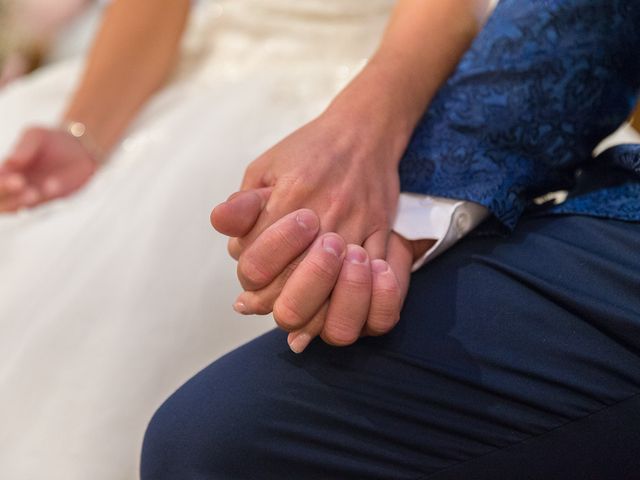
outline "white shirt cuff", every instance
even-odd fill
[[[486,208],[476,203],[411,193],[400,193],[396,219],[392,230],[408,240],[432,239],[437,241],[422,257],[415,261],[411,271],[415,271],[448,249],[472,230],[490,214]]]

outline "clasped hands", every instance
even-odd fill
[[[288,342],[293,352],[300,353],[318,336],[330,345],[345,346],[353,343],[362,335],[384,335],[396,325],[408,287],[412,261],[429,247],[430,243],[409,241],[390,231],[399,193],[397,163],[384,160],[394,153],[375,145],[372,151],[360,142],[341,141],[339,136],[326,135],[326,127],[311,123],[296,132],[252,163],[248,169],[241,190],[213,210],[210,221],[216,230],[230,237],[229,252],[237,261],[238,278],[244,290],[233,307],[242,314],[267,314],[272,312],[277,325],[289,332]],[[332,139],[330,146],[320,141],[323,137]]]

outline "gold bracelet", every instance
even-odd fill
[[[104,154],[102,150],[93,139],[93,138],[89,133],[85,124],[77,121],[67,121],[62,124],[62,129],[67,133],[77,139],[89,153],[97,164],[102,164],[104,159]]]

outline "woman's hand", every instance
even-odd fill
[[[95,171],[97,163],[79,140],[62,130],[35,127],[25,130],[12,152],[0,168],[0,212],[10,212],[29,207],[57,198],[66,196],[76,191],[88,181]]]
[[[264,230],[286,214],[303,207],[314,210],[320,217],[322,231],[338,232],[347,242],[363,245],[373,258],[384,258],[391,225],[394,218],[399,191],[397,165],[407,138],[396,136],[393,126],[385,125],[385,119],[365,118],[347,118],[343,115],[329,112],[299,129],[262,155],[248,167],[241,190],[269,187],[271,191],[270,197],[254,228],[245,236],[230,241],[230,251],[235,258]],[[239,270],[241,284],[247,289],[252,290],[266,286],[259,273]]]

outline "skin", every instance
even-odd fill
[[[401,307],[408,288],[412,262],[432,246],[435,241],[429,240],[411,242],[396,234],[391,235],[389,253],[386,260],[377,259],[371,260],[363,247],[353,244],[347,244],[341,236],[332,232],[320,234],[320,219],[313,210],[300,209],[285,216],[268,228],[246,252],[247,261],[259,264],[262,271],[281,271],[291,267],[293,258],[295,267],[277,289],[275,304],[271,309],[271,301],[264,302],[264,291],[244,292],[234,307],[242,313],[268,313],[273,309],[275,319],[280,327],[290,332],[289,343],[295,353],[301,353],[316,335],[331,345],[345,346],[355,342],[361,335],[383,335],[397,324]],[[224,205],[223,210],[244,219],[246,232],[250,229],[250,219],[258,217],[269,191],[256,192],[252,190],[235,194]],[[221,221],[224,216],[217,208],[213,216]],[[262,263],[267,258],[268,264]]]
[[[247,169],[241,190],[269,187],[273,188],[269,203],[249,235],[229,241],[231,254],[236,258],[267,227],[286,214],[302,206],[313,209],[321,215],[325,231],[337,230],[347,241],[364,245],[372,258],[384,258],[399,191],[398,164],[416,125],[438,88],[449,75],[479,29],[478,11],[486,2],[478,0],[424,2],[417,0],[399,0],[380,47],[364,69],[336,98],[322,115],[289,136],[255,160]],[[240,282],[250,290],[265,286],[241,273]],[[405,48],[418,44],[420,48]]]
[[[477,32],[487,0],[399,0],[380,47],[368,64],[320,117],[290,135],[251,164],[243,180],[242,193],[214,210],[211,222],[219,231],[232,237],[228,250],[238,261],[238,276],[246,291],[235,306],[244,313],[264,313],[273,310],[277,323],[291,332],[290,344],[300,352],[316,334],[335,345],[348,345],[360,334],[382,334],[394,326],[407,288],[411,260],[429,244],[409,242],[390,232],[399,194],[397,166],[414,128],[441,83],[446,79]],[[178,46],[189,8],[189,0],[173,0],[159,9],[155,0],[117,0],[109,9],[90,56],[84,76],[63,119],[84,122],[93,142],[104,154],[111,149],[137,111],[168,77],[177,57]],[[89,180],[95,169],[96,154],[60,129],[33,129],[26,131],[0,170],[0,211],[14,211],[72,193]],[[318,292],[307,305],[303,293],[311,290]],[[296,225],[286,226],[291,214]],[[237,215],[244,208],[248,215]]]
[[[319,335],[330,344],[340,346],[352,344],[362,334],[380,334],[388,332],[397,322],[408,283],[412,259],[434,242],[411,243],[390,232],[399,196],[398,164],[418,120],[479,29],[481,12],[486,11],[486,1],[441,0],[437,2],[400,0],[395,9],[380,47],[363,71],[341,92],[321,116],[292,134],[253,162],[248,168],[241,188],[252,207],[259,204],[264,208],[258,213],[252,210],[248,217],[256,221],[249,231],[234,224],[230,203],[236,211],[243,197],[237,195],[212,211],[212,224],[219,232],[231,236],[229,252],[238,262],[238,278],[245,291],[235,303],[236,310],[245,314],[273,312],[277,325],[290,332],[289,343],[294,351],[301,352],[313,337]],[[319,220],[294,236],[296,218],[301,209],[310,209]],[[307,256],[302,246],[308,239],[310,247]]]
[[[171,0],[159,8],[156,0],[115,0],[108,9],[91,51],[84,74],[61,121],[75,121],[85,123],[94,148],[90,148],[60,128],[29,127],[22,134],[12,151],[0,167],[0,212],[12,212],[71,194],[86,184],[96,170],[101,159],[115,144],[140,108],[165,82],[171,73],[178,57],[179,42],[184,29],[190,5],[190,0]]]
[[[0,211],[14,211],[21,208],[33,206],[46,201],[69,194],[81,187],[96,169],[96,162],[80,142],[63,131],[33,127],[25,131],[13,151],[0,170]]]
[[[396,324],[408,285],[411,264],[414,258],[431,245],[433,241],[411,243],[391,232],[399,191],[398,164],[415,126],[440,85],[451,72],[479,29],[482,12],[486,11],[487,2],[470,0],[442,0],[435,2],[399,0],[380,47],[366,67],[337,97],[320,117],[298,130],[253,162],[247,170],[241,190],[245,195],[236,195],[214,209],[210,218],[215,229],[230,237],[229,252],[238,262],[238,279],[246,291],[238,297],[234,308],[244,314],[273,312],[276,323],[289,332],[289,344],[294,352],[300,352],[318,335],[332,345],[350,345],[362,334],[384,334]],[[258,208],[241,220],[235,220],[232,212],[249,206]],[[417,44],[421,48],[405,48]]]

